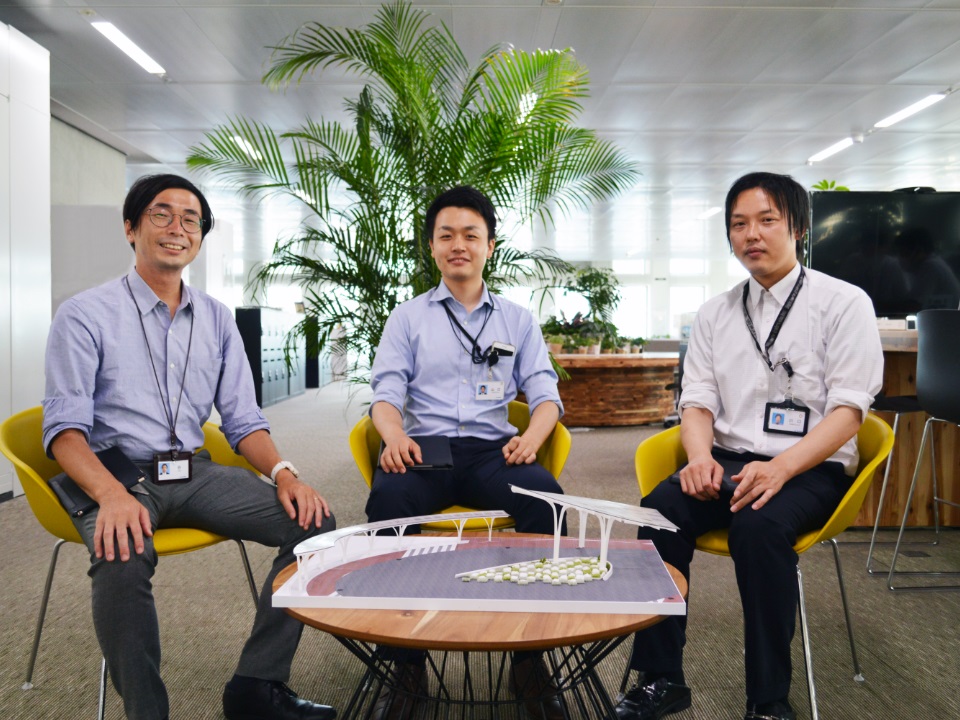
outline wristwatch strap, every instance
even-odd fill
[[[283,460],[275,465],[271,471],[270,476],[271,479],[275,484],[278,473],[283,469],[289,470],[295,477],[299,478],[300,475],[298,471],[291,462]]]

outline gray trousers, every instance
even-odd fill
[[[236,667],[236,674],[268,680],[287,681],[303,625],[272,604],[272,585],[276,574],[294,560],[293,548],[304,539],[335,528],[335,517],[324,518],[321,529],[312,526],[306,531],[290,518],[277,499],[276,488],[245,469],[218,465],[201,455],[193,458],[193,478],[189,483],[160,485],[151,482],[152,468],[141,466],[149,478],[133,492],[139,501],[148,509],[153,529],[184,527],[207,530],[233,539],[249,540],[278,549],[278,554],[263,584],[253,627]],[[96,634],[116,690],[123,699],[126,715],[132,720],[160,720],[170,713],[167,693],[160,675],[161,654],[158,621],[152,590],[152,579],[158,559],[152,539],[144,537],[144,552],[138,555],[132,551],[129,561],[97,559],[92,553],[97,511],[73,520],[91,553],[92,605]]]

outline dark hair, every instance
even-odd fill
[[[203,194],[195,185],[185,178],[171,174],[155,174],[141,177],[134,182],[127,194],[123,208],[123,221],[129,221],[132,229],[136,230],[139,226],[143,213],[151,204],[158,194],[168,189],[182,189],[190,192],[196,196],[200,204],[203,223],[201,231],[201,238],[205,237],[214,226],[214,219],[211,208]]]
[[[488,240],[494,240],[497,219],[493,204],[482,192],[470,186],[459,186],[446,191],[437,197],[428,208],[425,219],[425,231],[427,240],[432,241],[436,218],[440,211],[448,207],[466,208],[476,211],[485,221],[488,231]]]
[[[797,234],[796,249],[798,260],[802,260],[804,253],[804,240],[809,228],[810,210],[809,194],[799,183],[790,176],[764,172],[755,172],[743,176],[734,182],[727,194],[725,206],[725,221],[728,244],[730,243],[730,225],[733,206],[739,196],[745,191],[757,188],[762,189],[769,197],[781,215],[785,216],[790,231]]]

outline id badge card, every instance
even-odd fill
[[[770,433],[803,436],[807,433],[810,414],[810,409],[800,405],[791,400],[778,403],[766,403],[763,431]]]
[[[154,453],[153,460],[153,480],[156,484],[179,483],[189,482],[192,478],[192,453],[183,452]]]
[[[475,399],[479,401],[501,401],[504,397],[505,382],[501,381],[495,381],[490,380],[477,383]]]

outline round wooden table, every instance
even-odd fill
[[[367,718],[382,688],[401,685],[394,664],[382,656],[384,646],[427,650],[427,695],[415,697],[416,709],[411,718],[528,718],[523,704],[508,689],[509,667],[508,656],[515,651],[545,651],[545,662],[569,718],[613,718],[614,703],[597,674],[596,665],[631,634],[659,622],[666,616],[654,614],[631,615],[609,614],[466,611],[421,611],[309,608],[286,608],[287,612],[307,625],[331,634],[364,663],[366,669],[346,709],[340,709],[339,718]],[[683,597],[687,596],[687,582],[675,567],[666,566]],[[278,575],[274,583],[275,592],[296,570],[295,562]]]

